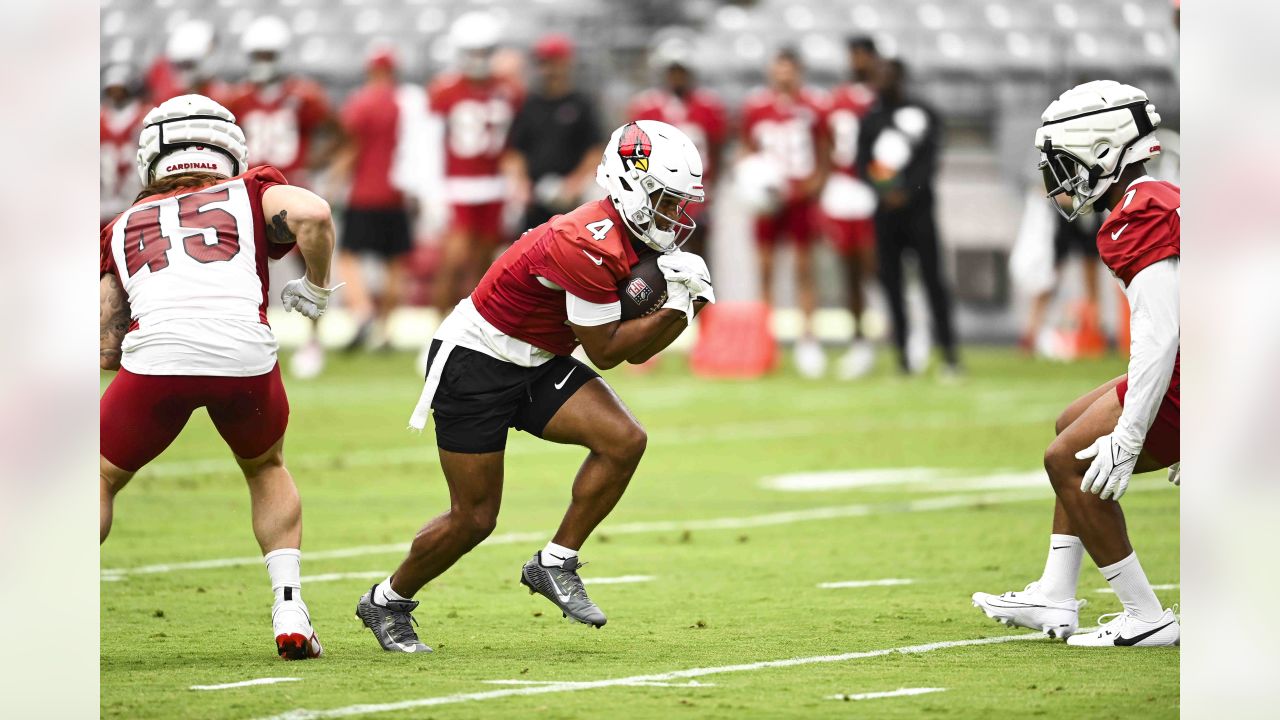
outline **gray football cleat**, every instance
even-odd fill
[[[606,624],[606,616],[587,595],[582,580],[576,571],[582,565],[577,557],[570,558],[564,561],[563,567],[548,567],[541,565],[539,552],[535,552],[531,560],[524,565],[521,574],[520,583],[529,588],[530,594],[539,593],[554,603],[562,611],[562,615],[578,622],[599,628]]]
[[[416,622],[411,613],[420,603],[410,600],[400,601],[388,600],[386,605],[377,605],[373,599],[376,584],[368,592],[361,596],[356,609],[356,615],[372,632],[384,649],[388,651],[408,653],[417,653],[432,652],[432,649],[421,642],[413,628]]]

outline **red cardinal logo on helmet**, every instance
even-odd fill
[[[620,139],[618,153],[625,163],[630,162],[632,166],[647,173],[648,159],[652,151],[652,143],[647,133],[636,122],[631,122],[625,128]]]

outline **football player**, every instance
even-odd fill
[[[521,102],[520,90],[494,76],[491,61],[498,42],[497,20],[486,12],[472,12],[461,15],[450,28],[449,41],[456,55],[456,70],[439,75],[428,87],[428,102],[433,127],[438,129],[436,156],[444,159],[441,170],[443,194],[450,206],[450,227],[444,241],[442,259],[435,284],[436,304],[442,316],[473,288],[486,269],[502,239],[504,202],[508,192],[500,165],[512,119]]]
[[[230,87],[215,77],[212,65],[216,38],[212,24],[202,20],[188,20],[176,26],[167,38],[165,55],[156,58],[147,72],[146,79],[151,103],[158,104],[183,94],[200,94],[218,101],[224,99]]]
[[[104,227],[117,215],[130,206],[140,187],[134,161],[137,139],[147,109],[138,96],[138,89],[128,66],[118,64],[107,67],[103,75],[103,98],[100,110],[100,225]]]
[[[776,54],[769,68],[769,87],[755,91],[745,101],[742,120],[745,147],[751,152],[767,155],[783,172],[787,181],[781,206],[774,212],[757,216],[755,224],[763,289],[767,301],[773,297],[773,253],[779,243],[789,239],[795,249],[796,285],[800,308],[804,316],[804,328],[795,350],[796,367],[805,377],[820,377],[825,371],[826,357],[813,332],[812,322],[817,303],[817,290],[812,261],[812,245],[817,232],[817,200],[829,173],[830,153],[827,148],[828,138],[822,122],[826,102],[820,94],[804,85],[804,70],[799,54],[787,47]]]
[[[1132,474],[1170,468],[1170,481],[1179,484],[1179,324],[1180,188],[1147,175],[1145,162],[1161,151],[1154,132],[1161,119],[1143,90],[1113,81],[1093,81],[1066,91],[1045,110],[1035,140],[1042,154],[1040,165],[1050,200],[1068,221],[1103,208],[1111,211],[1096,235],[1101,258],[1120,283],[1131,308],[1131,345],[1128,372],[1074,401],[1056,421],[1057,436],[1045,453],[1044,464],[1057,497],[1047,562],[1041,578],[1018,591],[995,595],[975,592],[972,602],[989,616],[1004,623],[1040,630],[1079,646],[1154,646],[1179,644],[1180,628],[1174,612],[1161,606],[1131,545],[1119,499],[1124,495]],[[1086,549],[1124,608],[1093,632],[1077,635],[1079,609],[1085,602],[1075,598],[1080,565]],[[1065,210],[1056,202],[1062,195],[1070,200]]]
[[[653,120],[625,124],[612,134],[597,170],[597,181],[609,192],[606,199],[589,202],[524,233],[489,269],[474,292],[443,321],[432,342],[423,391],[409,423],[420,430],[433,410],[439,457],[451,498],[450,508],[420,529],[399,569],[359,598],[356,613],[386,651],[429,652],[414,630],[415,594],[493,532],[500,506],[508,429],[513,427],[552,442],[579,445],[590,450],[573,483],[572,500],[556,534],[522,568],[520,582],[549,600],[574,621],[601,627],[606,615],[589,599],[579,575],[581,546],[618,502],[644,452],[647,438],[641,425],[595,370],[570,355],[580,345],[597,369],[644,362],[676,339],[703,302],[714,300],[709,274],[700,256],[678,250],[696,227],[687,206],[705,199],[702,161],[691,139],[675,127]],[[646,316],[622,321],[618,287],[641,257],[656,254],[666,282],[664,305]]]
[[[858,136],[862,120],[876,100],[874,85],[879,59],[874,42],[870,37],[857,36],[847,42],[852,80],[832,89],[824,118],[830,142],[832,172],[819,199],[827,235],[843,260],[849,307],[854,321],[853,339],[848,352],[839,360],[838,373],[841,379],[849,380],[864,376],[874,366],[874,349],[865,339],[863,321],[865,306],[864,282],[875,274],[875,237],[873,216],[876,203],[874,191],[856,173]]]
[[[300,567],[301,510],[296,486],[284,463],[282,451],[289,410],[277,363],[277,342],[266,320],[267,262],[299,247],[306,267],[305,275],[283,286],[284,305],[314,319],[324,313],[331,290],[326,288],[334,239],[328,204],[311,192],[291,185],[270,165],[249,170],[244,134],[229,111],[206,96],[184,95],[167,101],[146,114],[137,154],[137,168],[143,188],[134,204],[101,231],[101,368],[118,371],[100,400],[100,538],[104,543],[112,524],[114,498],[139,470],[171,445],[195,409],[204,407],[244,473],[250,490],[254,534],[261,548],[275,597],[271,617],[278,655],[285,659],[318,657],[323,652],[301,596]]]

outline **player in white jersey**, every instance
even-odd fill
[[[114,497],[138,471],[174,441],[195,408],[203,407],[234,454],[250,487],[254,533],[261,547],[275,596],[272,617],[278,655],[289,660],[316,657],[323,653],[300,595],[301,509],[296,487],[284,463],[282,450],[289,407],[276,360],[277,342],[266,320],[267,262],[298,247],[306,266],[305,276],[286,284],[281,295],[284,305],[314,319],[324,312],[331,289],[326,288],[335,236],[327,202],[310,192],[287,184],[280,172],[266,165],[247,172],[244,136],[230,111],[202,95],[184,95],[167,101],[146,114],[136,162],[143,188],[136,203],[104,228],[101,237],[101,368],[118,371],[100,401],[100,539],[104,542],[111,528]]]

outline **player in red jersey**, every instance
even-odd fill
[[[104,543],[112,524],[115,496],[140,469],[169,447],[196,408],[203,407],[239,463],[250,489],[254,534],[261,548],[275,595],[271,618],[278,654],[285,659],[316,657],[323,653],[301,595],[300,569],[301,510],[296,486],[284,463],[282,450],[289,409],[276,361],[277,343],[266,320],[267,259],[281,257],[297,245],[305,261],[306,274],[282,288],[284,305],[314,319],[324,311],[330,290],[325,288],[335,235],[326,202],[308,191],[287,184],[282,174],[267,165],[248,171],[244,135],[229,111],[205,96],[185,95],[167,101],[147,114],[137,153],[137,169],[144,186],[135,203],[101,232],[101,368],[118,371],[100,401],[100,538]]]
[[[422,429],[432,409],[441,464],[450,494],[450,508],[420,530],[396,572],[360,598],[356,613],[388,652],[429,652],[413,629],[414,594],[493,532],[501,499],[507,431],[511,426],[549,441],[586,447],[590,451],[574,480],[572,501],[555,536],[522,569],[520,582],[551,600],[568,618],[599,627],[607,618],[588,597],[578,574],[578,550],[620,499],[647,445],[644,429],[596,371],[569,355],[580,344],[597,368],[609,369],[623,362],[641,363],[667,346],[685,329],[699,299],[715,300],[704,261],[696,255],[678,250],[696,226],[686,207],[705,198],[701,161],[692,141],[673,125],[641,120],[616,129],[606,147],[596,177],[610,197],[591,202],[528,231],[491,266],[474,292],[448,315],[433,339],[424,388],[409,424]],[[618,287],[642,255],[655,253],[667,283],[663,308],[642,317],[622,321]]]
[[[865,305],[864,282],[874,276],[875,268],[875,238],[874,227],[875,193],[858,175],[856,168],[858,139],[861,122],[877,99],[873,87],[879,59],[874,42],[870,37],[853,37],[848,41],[851,81],[832,89],[824,116],[825,128],[830,140],[831,164],[832,170],[819,199],[826,233],[843,261],[849,307],[854,321],[853,337],[849,350],[839,361],[838,372],[842,379],[851,380],[865,375],[874,366],[874,348],[865,340],[863,324]]]
[[[1079,646],[1144,646],[1180,644],[1180,627],[1173,611],[1161,607],[1130,543],[1119,501],[1133,473],[1170,468],[1169,481],[1179,484],[1179,324],[1180,188],[1147,176],[1144,162],[1161,151],[1154,132],[1161,119],[1143,91],[1114,81],[1093,81],[1068,90],[1046,109],[1036,139],[1049,198],[1068,221],[1102,206],[1112,212],[1098,232],[1097,243],[1103,261],[1120,282],[1131,307],[1131,348],[1128,372],[1072,402],[1056,422],[1057,437],[1045,452],[1044,465],[1057,496],[1048,560],[1042,577],[1022,591],[997,595],[974,593],[973,603],[998,621],[1045,631]],[[1074,598],[1084,550],[1088,552],[1123,605],[1123,611],[1091,633],[1077,635],[1079,601]],[[1069,198],[1071,210],[1063,210],[1057,201],[1060,195]]]
[[[441,150],[436,155],[444,160],[440,173],[443,193],[450,207],[451,221],[435,286],[436,306],[443,315],[468,294],[485,270],[502,238],[503,210],[508,191],[500,166],[511,122],[522,100],[519,89],[493,76],[492,57],[498,42],[497,20],[486,12],[469,12],[459,17],[450,28],[449,40],[457,56],[457,70],[441,74],[428,86],[428,106]]]
[[[183,94],[200,94],[219,102],[225,99],[229,87],[214,76],[211,61],[215,45],[215,34],[212,24],[202,20],[188,20],[176,26],[167,38],[165,54],[156,58],[146,73],[146,82],[151,104],[158,104]]]
[[[781,205],[775,212],[758,216],[755,225],[763,288],[767,300],[773,297],[773,253],[778,244],[789,238],[796,251],[796,284],[800,308],[804,316],[803,334],[796,346],[796,366],[806,377],[818,377],[825,371],[826,358],[813,333],[812,320],[818,302],[812,260],[812,246],[817,233],[818,210],[817,200],[829,173],[830,157],[829,140],[822,121],[826,111],[824,98],[817,92],[804,86],[803,68],[798,52],[784,48],[775,56],[769,69],[769,87],[754,92],[747,98],[742,112],[743,140],[749,152],[766,154],[787,178]]]
[[[654,120],[670,124],[682,130],[693,141],[704,161],[704,186],[711,187],[715,181],[729,129],[727,113],[722,102],[713,91],[695,86],[691,50],[683,42],[673,40],[656,46],[650,57],[650,66],[661,75],[661,86],[642,91],[633,98],[625,116],[632,120]],[[705,254],[708,232],[709,205],[704,203],[693,207],[690,212],[698,223],[697,230],[685,248],[697,254]]]
[[[103,100],[100,111],[100,226],[104,227],[111,219],[130,206],[140,188],[135,162],[138,135],[147,109],[140,100],[129,68],[124,65],[112,65],[105,70],[103,78]]]

